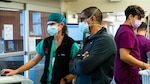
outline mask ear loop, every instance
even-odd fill
[[[96,8],[92,15],[88,18],[88,20],[98,11],[98,7],[97,10]]]
[[[89,20],[98,10],[98,8],[96,9],[95,10],[91,16],[86,20]],[[91,24],[88,26],[100,26],[102,25],[96,24]]]

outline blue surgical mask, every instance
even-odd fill
[[[51,36],[53,36],[58,33],[58,26],[56,25],[49,25],[48,24],[47,31]]]
[[[89,33],[89,26],[87,22],[80,22],[79,24],[79,28],[82,33]]]

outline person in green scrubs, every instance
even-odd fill
[[[58,13],[52,13],[48,16],[47,25],[47,31],[50,35],[50,37],[46,38],[43,40],[40,41],[36,47],[36,52],[37,52],[33,58],[28,62],[22,66],[15,70],[9,69],[4,69],[2,70],[2,74],[6,72],[8,72],[6,75],[8,76],[16,74],[22,72],[26,70],[28,70],[34,66],[45,56],[46,58],[45,62],[45,66],[43,75],[41,79],[41,83],[44,84],[72,84],[72,81],[76,76],[70,73],[69,70],[69,63],[72,58],[77,55],[78,51],[79,51],[79,47],[77,43],[70,37],[67,34],[66,20],[64,16],[62,14]],[[51,43],[48,44],[48,48],[44,47],[42,47],[46,45],[46,39]],[[53,58],[55,58],[54,65],[53,64]],[[49,54],[44,53],[48,51]],[[49,48],[50,50],[47,49]]]

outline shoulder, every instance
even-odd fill
[[[54,36],[50,36],[50,37],[45,38],[43,42],[43,49],[44,49],[51,46],[52,41],[54,38]]]
[[[126,25],[120,25],[119,29],[118,27],[118,32],[121,33],[133,33],[133,31],[131,27],[132,26]]]
[[[122,29],[124,28],[122,28],[119,33],[117,32],[119,34],[115,34],[119,37],[121,38],[119,39],[123,38],[122,39],[128,38],[131,39],[136,38],[136,36],[133,31],[134,30],[127,28]]]
[[[43,45],[50,43],[54,38],[54,36],[50,36],[46,38],[45,38],[43,43],[45,44]]]
[[[76,42],[70,37],[66,34],[64,37],[65,40],[66,38],[67,42],[68,43],[74,44],[72,43]]]
[[[146,39],[147,46],[148,45],[150,45],[150,40],[148,39]]]
[[[50,40],[54,38],[54,36],[51,36],[47,37],[43,40],[46,41]]]
[[[145,49],[148,53],[150,50],[150,40],[148,39],[146,39],[145,48]]]
[[[104,30],[101,34],[100,32],[98,36],[97,37],[96,35],[97,39],[101,40],[106,39],[113,39],[113,35],[109,34],[108,32]]]

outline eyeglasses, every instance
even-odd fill
[[[57,23],[48,23],[47,26],[50,25],[55,25]]]
[[[81,22],[86,21],[90,18],[88,17],[80,17],[80,20]]]
[[[85,17],[81,17],[80,20],[82,23],[85,19]]]

